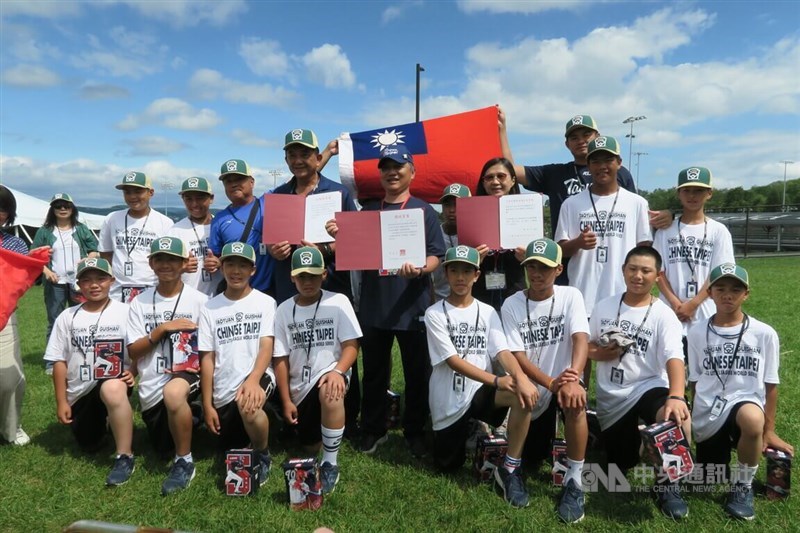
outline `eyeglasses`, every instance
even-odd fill
[[[72,209],[72,205],[68,203],[65,203],[60,202],[52,204],[52,207],[57,210],[65,209],[70,210],[68,209]]]
[[[487,174],[482,177],[482,182],[489,183],[495,180],[502,182],[506,181],[510,176],[508,174],[500,172],[500,173],[491,174]]]

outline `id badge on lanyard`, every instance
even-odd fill
[[[608,257],[608,246],[598,246],[596,249],[596,259],[598,263],[607,263]]]

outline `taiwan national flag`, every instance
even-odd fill
[[[18,301],[42,273],[44,267],[49,263],[51,249],[46,246],[32,250],[30,255],[24,255],[0,248],[0,271],[2,275],[0,279],[0,292],[3,296],[0,300],[0,331],[4,328],[15,309]]]
[[[486,108],[414,123],[386,127],[358,133],[343,133],[339,138],[339,172],[342,183],[350,189],[359,200],[382,198],[384,194],[378,169],[379,153],[384,147],[400,143],[405,144],[413,155],[416,174],[411,186],[411,194],[430,203],[438,203],[444,187],[454,183],[465,184],[474,194],[481,169],[488,160],[502,155],[499,138],[496,106]]]

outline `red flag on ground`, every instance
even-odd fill
[[[10,317],[16,308],[18,301],[41,274],[45,265],[49,262],[51,251],[49,247],[41,247],[32,251],[30,255],[24,255],[0,248],[0,292],[2,296],[0,303],[0,330],[4,329]]]
[[[377,167],[379,154],[384,147],[400,143],[405,144],[413,156],[416,174],[411,186],[411,194],[431,203],[437,203],[445,186],[455,183],[462,183],[475,191],[481,169],[487,160],[502,155],[498,131],[497,108],[491,107],[414,123],[385,127],[357,133],[343,133],[339,138],[339,170],[342,183],[349,188],[359,200],[383,197],[384,192],[380,182],[380,175]]]

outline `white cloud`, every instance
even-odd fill
[[[239,49],[239,54],[253,73],[261,76],[280,77],[286,74],[289,68],[289,59],[286,53],[282,50],[279,42],[272,40],[264,40],[256,38],[246,38],[242,40]]]
[[[575,11],[584,11],[589,8],[590,4],[597,3],[607,3],[602,0],[538,0],[534,1],[506,0],[458,0],[457,4],[460,9],[467,13],[489,12],[490,13],[510,13],[533,14],[552,10]]]
[[[34,28],[24,25],[3,22],[2,27],[2,46],[4,51],[10,52],[10,55],[21,62],[28,63],[37,63],[45,60],[60,59],[62,55],[60,50],[56,47],[39,39]]]
[[[117,129],[128,131],[149,124],[158,124],[168,128],[194,131],[212,129],[223,121],[215,111],[207,108],[197,109],[181,99],[175,98],[161,98],[154,101],[139,115],[130,114],[116,125]]]
[[[227,78],[220,72],[210,69],[199,69],[194,73],[189,81],[189,87],[198,97],[206,99],[216,99],[220,98],[233,103],[242,103],[268,105],[279,107],[287,105],[297,98],[298,94],[282,87],[274,87],[270,84],[250,84]]]
[[[42,88],[55,86],[61,84],[61,79],[58,74],[40,65],[22,64],[2,71],[2,83],[6,85],[24,88]]]
[[[78,15],[81,11],[81,7],[79,2],[65,0],[55,1],[8,0],[4,0],[1,13],[4,19],[17,16],[36,17],[54,19]]]
[[[244,129],[234,129],[231,133],[232,135],[240,144],[248,146],[255,146],[267,148],[276,148],[280,146],[277,142],[268,140],[261,137],[257,134],[251,131]]]
[[[355,85],[356,77],[351,68],[350,61],[339,45],[325,44],[313,49],[302,57],[302,61],[306,68],[307,77],[312,81],[321,84],[327,88],[349,88]]]
[[[148,1],[135,0],[121,2],[146,17],[163,22],[177,28],[190,27],[202,24],[208,24],[214,26],[225,26],[239,15],[247,12],[247,6],[244,0],[207,1],[187,0]]]
[[[186,145],[176,140],[158,136],[149,136],[140,138],[123,141],[123,143],[130,148],[129,153],[130,156],[165,156],[184,149]]]
[[[116,77],[128,77],[136,79],[162,71],[167,61],[168,46],[161,44],[156,36],[150,33],[137,31],[133,33],[122,26],[115,26],[108,31],[108,39],[105,41],[96,35],[90,34],[86,36],[89,45],[89,49],[71,56],[70,63],[75,67]]]
[[[79,94],[82,99],[93,100],[110,99],[121,98],[126,98],[130,96],[130,92],[126,88],[111,84],[88,81],[81,86]]]

